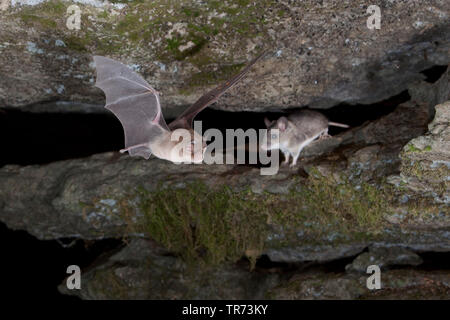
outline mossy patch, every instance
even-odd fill
[[[266,28],[266,19],[271,19],[272,22],[280,20],[280,16],[271,14],[281,5],[272,0],[255,1],[241,0],[220,1],[209,0],[206,5],[185,0],[173,2],[159,0],[151,1],[135,0],[118,2],[127,4],[122,10],[106,5],[97,8],[87,4],[77,3],[81,11],[81,30],[68,30],[66,24],[68,16],[66,9],[71,4],[60,0],[50,0],[34,6],[25,6],[12,15],[50,39],[55,38],[63,40],[68,46],[60,50],[111,56],[130,55],[137,56],[146,61],[158,61],[167,65],[176,61],[185,61],[199,71],[188,79],[183,79],[183,85],[179,90],[179,94],[191,94],[193,87],[215,84],[233,75],[233,71],[239,69],[240,64],[236,64],[234,55],[241,57],[249,44],[256,44],[255,54],[259,52],[262,43],[271,41]],[[212,66],[220,66],[218,71],[211,72]],[[227,53],[227,57],[217,53],[222,51]]]
[[[302,241],[313,243],[331,242],[335,244],[354,241],[363,241],[375,238],[383,229],[387,225],[384,216],[390,213],[390,186],[379,187],[365,183],[356,184],[343,176],[337,181],[333,176],[323,176],[313,168],[306,183],[299,185],[286,196],[282,200],[278,199],[271,211],[271,218],[275,225],[282,226],[283,230],[286,235],[284,239],[278,241],[280,246],[287,245],[292,242],[298,241],[297,232],[302,231]]]
[[[64,38],[64,42],[69,49],[80,52],[86,52],[88,51],[87,47],[89,43],[89,39],[87,37],[81,38],[83,37],[78,37],[74,35],[70,35],[65,37]]]
[[[426,146],[422,149],[416,147],[413,143],[409,143],[407,146],[407,152],[416,152],[414,153],[428,152],[432,150],[432,147],[428,145]]]
[[[28,26],[38,24],[42,27],[45,28],[56,28],[57,25],[55,21],[51,19],[31,14],[21,14],[21,18],[24,23]]]
[[[382,217],[388,210],[386,199],[382,191],[373,186],[367,185],[355,186],[349,182],[337,183],[333,179],[313,174],[305,183],[298,185],[287,195],[269,194],[255,194],[250,191],[235,191],[225,186],[211,188],[201,183],[194,183],[180,189],[164,188],[151,192],[142,189],[124,201],[120,202],[124,220],[128,223],[131,233],[144,233],[180,256],[190,264],[207,266],[220,264],[225,261],[234,262],[244,256],[249,257],[252,267],[267,244],[269,236],[281,228],[285,236],[286,243],[297,240],[296,232],[303,229],[308,238],[321,241],[322,237],[331,233],[339,233],[356,240],[378,233],[384,226]],[[136,208],[143,216],[136,220]],[[270,246],[275,244],[270,240]]]
[[[133,232],[145,233],[168,249],[177,253],[187,262],[191,264],[194,262],[198,265],[217,265],[225,261],[237,261],[244,253],[249,253],[249,259],[254,263],[261,252],[268,230],[266,223],[267,219],[267,213],[262,211],[258,201],[250,191],[236,192],[224,186],[214,190],[201,183],[193,183],[185,188],[179,189],[160,189],[152,193],[142,189],[136,194],[140,200],[139,207],[143,214],[138,223],[132,223]]]
[[[21,9],[19,13],[14,14],[13,16],[19,18],[28,26],[33,26],[40,27],[44,29],[56,29],[58,25],[57,21],[63,19],[67,8],[67,4],[59,1],[48,1],[41,4],[34,6],[26,6]]]
[[[234,75],[238,73],[245,64],[234,64],[230,65],[219,66],[216,70],[203,71],[198,73],[193,74],[191,77],[186,80],[187,87],[181,88],[180,92],[184,92],[188,93],[189,89],[193,87],[200,86],[215,84],[218,82],[228,80]]]

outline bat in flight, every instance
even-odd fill
[[[267,52],[263,52],[249,63],[241,72],[222,84],[203,95],[167,126],[162,113],[158,92],[153,88],[142,78],[125,65],[112,59],[100,56],[94,56],[97,71],[96,86],[104,91],[106,98],[105,108],[113,112],[120,121],[123,127],[125,135],[125,148],[119,151],[127,152],[132,156],[139,156],[148,159],[153,153],[156,157],[178,163],[182,162],[195,163],[202,162],[206,146],[200,134],[194,131],[192,127],[193,120],[198,113],[213,103],[229,89],[243,78],[250,68]],[[185,146],[179,146],[180,142],[186,142]],[[190,139],[183,139],[187,134]]]

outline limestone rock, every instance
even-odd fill
[[[391,270],[381,273],[381,289],[377,290],[368,290],[366,282],[369,275],[346,274],[321,272],[313,272],[295,275],[286,283],[280,285],[268,292],[269,296],[274,299],[291,299],[295,300],[302,299],[397,299],[405,300],[438,299],[447,299],[450,292],[449,281],[450,277],[450,273],[445,270],[429,272],[430,271],[406,270]]]
[[[346,266],[346,271],[355,271],[363,273],[366,273],[368,266],[373,265],[377,265],[382,270],[387,268],[391,266],[417,266],[423,262],[421,258],[415,253],[405,248],[401,247],[375,247],[369,249],[369,252],[365,252],[361,254],[350,264]]]
[[[131,242],[123,249],[98,266],[82,274],[81,282],[82,286],[81,290],[68,290],[64,282],[58,289],[64,294],[75,294],[84,299],[205,299],[263,299],[266,291],[277,283],[279,276],[275,274],[262,274],[252,273],[245,269],[234,266],[225,266],[209,271],[193,269],[188,269],[186,265],[177,258],[166,254],[151,241],[140,239],[136,239]]]
[[[427,134],[418,137],[410,141],[403,149],[401,156],[402,160],[401,173],[401,178],[405,187],[409,188],[416,193],[423,193],[427,194],[439,203],[449,204],[450,198],[450,101],[446,102],[436,106],[436,113],[434,119],[429,125]]]
[[[76,3],[81,16],[80,30],[69,30],[67,21],[73,12],[66,12],[71,2],[59,0],[40,1],[15,1],[2,12],[0,29],[0,106],[18,107],[48,100],[66,100],[104,104],[102,92],[93,86],[95,67],[92,62],[92,54],[103,55],[120,60],[144,76],[150,84],[163,93],[162,104],[166,117],[175,115],[207,90],[230,76],[264,48],[272,52],[250,72],[246,79],[217,102],[214,107],[223,110],[237,111],[250,110],[255,111],[284,109],[308,105],[313,108],[328,108],[341,102],[352,103],[373,103],[400,93],[417,80],[425,78],[420,72],[436,65],[447,65],[449,61],[449,5],[447,1],[425,0],[411,4],[406,1],[384,1],[379,4],[381,11],[381,29],[368,29],[367,22],[369,15],[366,1],[341,0],[288,2],[282,1],[250,1],[245,5],[233,0],[221,2],[197,1],[129,1],[122,3],[103,1],[84,1]]]

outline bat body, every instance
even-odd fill
[[[269,121],[266,117],[265,122],[268,129],[267,136],[263,137],[261,148],[269,150],[280,149],[283,153],[285,157],[284,165],[289,162],[290,155],[294,158],[291,166],[295,166],[298,158],[302,149],[318,138],[328,137],[328,126],[335,126],[348,128],[348,125],[333,122],[329,122],[327,118],[322,114],[318,112],[310,110],[302,110],[285,117],[281,117],[275,121]],[[271,129],[279,129],[277,132]]]
[[[156,157],[178,163],[182,162],[195,163],[202,162],[206,146],[201,135],[193,130],[192,126],[193,120],[198,113],[214,102],[229,89],[243,78],[253,64],[263,56],[265,51],[249,63],[241,72],[224,83],[213,89],[201,97],[172,122],[168,126],[163,116],[160,104],[158,92],[154,89],[142,78],[125,65],[109,58],[98,56],[94,56],[97,72],[96,86],[104,91],[106,98],[105,108],[113,112],[120,121],[123,127],[125,135],[125,148],[120,151],[127,152],[132,156],[139,156],[148,159],[153,153]]]

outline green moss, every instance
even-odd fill
[[[134,225],[135,232],[144,232],[170,250],[179,254],[189,264],[195,263],[199,265],[217,265],[225,261],[235,261],[247,254],[254,265],[256,258],[260,253],[268,231],[266,223],[267,215],[265,211],[260,211],[261,207],[249,192],[234,192],[225,186],[213,191],[204,185],[196,183],[182,189],[160,190],[150,193],[144,190],[140,190],[138,196],[141,200],[140,207],[144,215],[140,222]]]
[[[30,14],[23,14],[22,13],[21,18],[24,23],[28,25],[33,25],[38,24],[44,28],[56,28],[57,25],[55,21],[50,19]]]
[[[20,18],[26,25],[31,26],[39,26],[45,29],[53,29],[57,28],[58,24],[58,20],[63,19],[66,10],[66,6],[63,2],[57,1],[50,1],[34,6],[27,6],[21,9],[19,13],[18,13],[13,16]]]
[[[411,152],[421,152],[422,150],[416,147],[411,143],[406,147],[408,147],[408,151]]]
[[[284,16],[286,12],[283,10],[279,10],[277,13],[277,14],[279,17],[283,17]]]
[[[382,226],[382,217],[388,210],[388,204],[384,191],[366,183],[355,185],[343,176],[339,181],[330,176],[324,177],[316,169],[311,169],[307,184],[301,186],[300,190],[292,191],[289,195],[286,208],[275,218],[278,224],[291,227],[295,230],[303,226],[307,232],[326,234],[333,230],[343,234],[350,234],[359,236],[363,234],[377,233]]]
[[[197,73],[192,75],[191,77],[186,80],[186,86],[179,91],[184,92],[184,91],[188,92],[190,88],[197,86],[202,86],[206,85],[215,84],[221,81],[230,79],[233,75],[237,74],[244,65],[245,64],[235,64],[226,66],[228,65],[221,66],[213,72],[211,70]]]
[[[356,187],[349,182],[338,183],[331,178],[314,174],[303,184],[298,186],[287,195],[279,195],[267,193],[260,195],[247,191],[233,191],[225,186],[212,188],[200,183],[191,184],[181,189],[159,189],[154,192],[142,190],[127,199],[139,199],[139,210],[144,216],[136,222],[133,207],[129,204],[135,202],[127,200],[120,203],[123,218],[129,225],[131,233],[144,233],[183,258],[190,264],[207,265],[217,265],[225,261],[233,262],[245,255],[251,260],[253,266],[258,256],[263,250],[269,235],[281,227],[286,237],[279,243],[280,247],[298,239],[296,233],[300,230],[304,231],[306,238],[316,241],[324,241],[321,237],[336,233],[342,235],[346,239],[361,240],[378,233],[384,225],[382,217],[388,210],[386,198],[382,191],[368,184]],[[276,246],[276,241],[270,240],[270,247]]]
[[[86,49],[90,42],[88,37],[79,37],[72,35],[70,35],[63,38],[66,45],[69,49],[81,52],[85,52],[89,50]]]
[[[53,0],[55,1],[48,1],[41,4],[40,7],[41,10],[52,15],[64,15],[66,12],[68,5],[65,3],[61,1],[57,1]]]
[[[428,145],[429,146],[424,147],[424,149],[417,148],[416,146],[411,143],[410,142],[407,146],[408,152],[414,152],[418,153],[423,152],[427,152],[432,150],[432,147]]]
[[[170,39],[166,39],[167,43],[167,50],[171,52],[175,60],[183,60],[187,57],[193,55],[201,50],[201,49],[207,42],[206,40],[199,37],[193,36],[192,37],[189,41],[184,41],[177,37],[177,38]],[[185,44],[189,42],[190,41],[191,41],[195,44],[191,48],[181,51],[179,49],[180,46]]]
[[[143,49],[150,52],[153,58],[164,63],[191,58],[189,62],[194,64],[203,71],[212,64],[223,63],[223,57],[217,57],[208,50],[211,39],[237,45],[239,50],[239,44],[247,39],[263,36],[267,36],[264,26],[264,16],[271,16],[268,10],[272,11],[276,3],[271,0],[256,1],[242,0],[232,0],[227,2],[210,0],[206,6],[188,1],[170,2],[159,0],[152,1],[134,0],[125,1],[113,0],[113,2],[127,3],[126,14],[114,15],[103,9],[95,8],[89,5],[79,4],[82,11],[82,30],[71,32],[80,39],[69,39],[74,43],[69,49],[80,51],[87,51],[100,54],[113,54]],[[66,9],[71,4],[58,0],[51,0],[34,6],[27,6],[23,8],[15,15],[28,25],[36,27],[40,30],[52,30],[52,35],[58,35],[62,38],[67,32],[65,24],[67,17]],[[186,28],[181,34],[171,28],[176,23],[186,23]],[[185,45],[191,41],[195,44],[192,48],[183,51],[179,50],[180,45]],[[97,22],[86,18],[87,16],[98,17]],[[173,40],[165,41],[171,31]],[[89,41],[80,40],[87,37]],[[233,61],[232,57],[228,57],[229,61]]]
[[[182,13],[188,17],[197,17],[201,15],[201,13],[199,9],[186,7],[182,7],[181,9]]]
[[[123,35],[134,34],[141,35],[129,40],[138,43],[142,40],[150,40],[155,38],[167,39],[166,47],[158,49],[157,58],[162,61],[167,61],[171,59],[182,60],[199,52],[212,36],[218,36],[224,38],[235,37],[237,33],[245,34],[247,39],[256,36],[258,32],[254,25],[255,23],[261,25],[265,11],[270,7],[271,1],[262,1],[257,4],[253,2],[240,0],[225,4],[221,1],[209,1],[207,6],[193,4],[187,1],[175,2],[156,1],[150,2],[131,2],[126,15],[120,16],[118,21],[115,21],[118,33]],[[187,24],[185,32],[181,35],[174,32],[171,40],[167,38],[171,24],[182,22]],[[190,41],[195,42],[195,47],[182,52],[178,50],[179,46],[187,43]],[[211,12],[216,12],[218,16],[210,17]],[[222,27],[226,22],[227,28]],[[148,20],[150,14],[152,18]]]
[[[103,11],[96,16],[101,19],[105,19],[108,18],[108,13],[105,9],[105,11]]]

